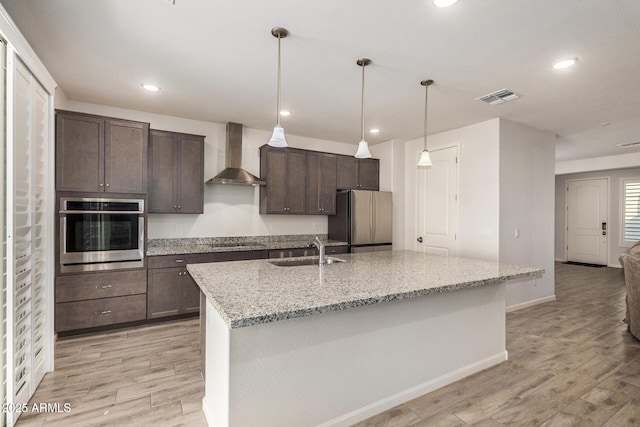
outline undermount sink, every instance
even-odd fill
[[[313,258],[307,258],[287,259],[283,259],[270,261],[268,262],[276,266],[283,267],[303,266],[312,265],[319,265],[319,258],[315,257]],[[330,264],[346,262],[345,260],[337,258],[331,257],[325,257],[326,264],[324,265]]]

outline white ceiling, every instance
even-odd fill
[[[618,148],[615,144],[640,140],[640,0],[461,0],[449,9],[437,9],[430,0],[321,0],[176,0],[174,6],[165,0],[64,0],[0,0],[69,99],[213,122],[236,121],[253,128],[272,129],[275,119],[277,41],[269,31],[276,26],[288,28],[290,36],[282,40],[282,107],[294,113],[282,120],[286,133],[352,143],[360,140],[360,68],[355,64],[358,57],[370,57],[373,63],[366,68],[366,128],[380,127],[381,133],[365,137],[372,144],[394,139],[413,139],[423,136],[424,88],[418,83],[427,77],[436,80],[429,90],[429,134],[437,133],[499,116],[558,134],[557,161],[640,151]],[[508,87],[522,98],[493,107],[474,98]],[[559,58],[579,56],[577,66],[559,72],[550,66]],[[141,90],[141,82],[157,82],[163,89],[156,94]]]

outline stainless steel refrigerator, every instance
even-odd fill
[[[392,240],[392,193],[381,191],[351,190],[337,193],[336,202],[336,215],[328,216],[328,238],[334,240],[347,241],[349,245],[349,252],[362,252],[384,250],[391,250]]]

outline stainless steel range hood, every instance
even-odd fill
[[[257,177],[245,170],[241,168],[242,158],[242,124],[229,122],[227,124],[226,136],[225,169],[212,178],[205,182],[208,184],[219,184],[236,185],[251,186],[266,185],[266,182]]]

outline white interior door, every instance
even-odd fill
[[[459,224],[458,201],[458,147],[451,147],[443,149],[431,151],[432,167],[418,168],[417,174],[418,182],[417,188],[418,212],[418,234],[416,242],[416,250],[434,254],[456,256],[458,252],[458,242],[457,237]]]
[[[608,178],[567,181],[566,203],[567,215],[567,261],[604,265],[608,265]]]

